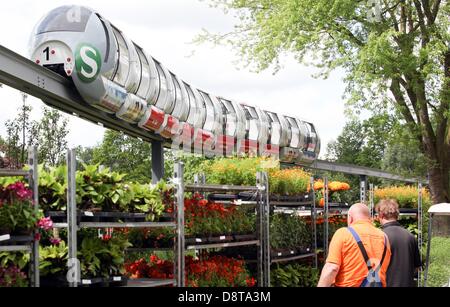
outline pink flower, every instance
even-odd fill
[[[28,189],[23,189],[16,191],[17,196],[22,199],[31,199],[32,197],[32,191]]]
[[[61,239],[57,238],[53,238],[53,236],[50,240],[51,244],[55,245],[59,245],[61,243]]]
[[[53,228],[53,223],[50,217],[46,217],[48,218],[41,218],[38,223],[38,227],[47,231]]]

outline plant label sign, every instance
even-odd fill
[[[11,240],[10,239],[10,235],[8,234],[6,235],[4,235],[0,236],[0,242],[3,241]]]

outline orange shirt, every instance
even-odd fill
[[[359,287],[362,282],[367,275],[368,270],[361,252],[355,240],[349,230],[345,228],[337,230],[332,239],[329,248],[329,253],[326,262],[337,264],[340,268],[335,280],[336,287]],[[351,225],[361,239],[368,255],[372,263],[378,266],[381,260],[384,247],[384,233],[380,230],[373,226],[369,220],[360,220],[355,222]],[[388,240],[387,243],[387,251],[380,272],[380,276],[383,286],[386,286],[386,273],[389,265],[391,254]]]

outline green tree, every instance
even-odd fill
[[[78,146],[75,148],[76,152],[78,161],[88,165],[93,164],[94,156],[94,152],[96,147],[88,147]],[[77,165],[77,169],[79,166],[81,169],[81,163],[78,163]]]
[[[236,13],[240,19],[233,32],[225,34],[211,34],[207,32],[199,37],[200,42],[205,39],[230,44],[236,48],[246,64],[254,64],[257,70],[267,69],[273,63],[278,70],[280,56],[287,52],[293,53],[299,62],[307,62],[321,69],[320,75],[325,77],[333,70],[340,67],[346,72],[347,96],[350,105],[378,111],[392,106],[420,145],[420,150],[426,158],[432,198],[434,203],[450,201],[450,11],[450,3],[446,0],[379,0],[375,1],[335,0],[209,0],[214,4]]]
[[[382,163],[385,152],[390,139],[390,135],[394,126],[394,119],[389,114],[379,114],[363,121],[355,119],[347,123],[338,137],[336,141],[330,142],[327,147],[326,159],[342,163],[353,164],[374,168],[382,168]]]
[[[7,120],[5,125],[7,133],[6,146],[6,152],[5,152],[8,162],[9,167],[20,168],[27,162],[27,146],[33,145],[33,138],[34,124],[30,118],[32,107],[26,103],[27,95],[22,93],[23,104],[18,108],[16,117],[12,120]]]
[[[32,141],[38,148],[38,158],[39,162],[47,166],[56,166],[64,161],[67,148],[67,136],[69,132],[67,127],[68,125],[68,118],[62,115],[62,113],[55,109],[51,109],[43,106],[43,117],[37,122],[33,124]]]
[[[97,147],[93,149],[93,155],[92,163],[100,163],[100,164],[110,168],[115,171],[127,174],[127,180],[147,183],[151,181],[151,145],[148,143],[140,140],[112,130],[106,130],[102,143]]]

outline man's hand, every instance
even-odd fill
[[[336,264],[332,263],[326,263],[323,268],[321,274],[319,282],[317,286],[318,287],[328,287],[332,286],[339,271],[340,266]]]

